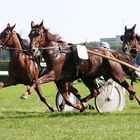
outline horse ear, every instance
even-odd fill
[[[8,22],[7,27],[10,27],[10,24]]]
[[[125,24],[125,32],[127,30],[127,26]]]
[[[13,31],[14,27],[15,29],[16,24],[14,24],[11,28],[10,26],[10,30]]]
[[[121,42],[122,41],[123,41],[124,36],[122,34],[120,37]]]
[[[43,19],[39,26],[42,27],[43,25]]]
[[[135,31],[136,23],[132,28],[133,31]]]
[[[15,28],[16,24],[15,24],[10,28],[13,30]]]
[[[35,25],[33,21],[31,23],[31,27],[32,29]]]

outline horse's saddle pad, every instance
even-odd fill
[[[77,51],[79,58],[84,59],[88,59],[88,55],[86,46],[82,45],[77,45]]]

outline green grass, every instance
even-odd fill
[[[17,85],[19,86],[14,86],[3,89],[0,90],[0,140],[127,140],[140,140],[140,108],[136,101],[129,101],[127,93],[126,94],[126,104],[124,110],[120,112],[108,113],[100,114],[95,110],[91,111],[87,110],[82,113],[78,111],[66,112],[60,112],[56,111],[52,113],[48,110],[46,106],[40,101],[35,91],[27,100],[23,100],[19,99],[20,95],[26,90],[25,86],[21,85]],[[45,96],[50,103],[55,107],[55,97],[57,90],[53,83],[42,86]],[[82,84],[77,84],[76,86],[83,95],[87,95],[88,91]],[[135,87],[139,93],[138,94],[140,97],[140,83],[136,83]],[[92,100],[93,103],[94,105],[94,101]]]

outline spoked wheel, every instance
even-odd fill
[[[112,112],[119,111],[123,110],[123,109],[125,105],[125,97],[124,92],[125,92],[123,88],[114,81],[112,80],[108,81],[108,82],[103,84],[103,83],[100,82],[102,81],[98,81],[98,84],[102,83],[101,84],[101,85],[99,89],[100,94],[95,98],[95,106],[98,111],[98,112],[102,113],[103,112]]]
[[[60,92],[58,90],[56,97],[56,106],[59,111],[72,111],[76,109],[72,107],[65,104],[65,102]],[[74,104],[79,104],[80,102],[76,96],[71,92],[70,92],[68,96],[69,96],[69,100]]]

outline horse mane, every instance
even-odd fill
[[[62,39],[61,41],[62,37],[58,34],[51,34],[53,33],[49,32],[49,29],[46,29],[43,25],[43,29],[47,35],[47,39],[50,41],[53,41],[59,43],[65,43]]]
[[[59,43],[65,43],[62,39],[61,41],[61,36],[58,34],[53,34],[47,31],[47,38],[49,41],[53,41]]]
[[[23,50],[29,50],[29,43],[27,39],[22,39],[20,35],[17,33],[16,33],[20,43]]]
[[[49,29],[46,29],[43,25],[42,28],[45,32],[47,36],[46,35],[46,40],[53,41],[59,43],[64,43],[66,42],[62,40],[62,37],[58,34],[51,34],[53,33],[49,32]],[[35,24],[33,28],[40,28],[40,25],[36,24],[36,26]]]

